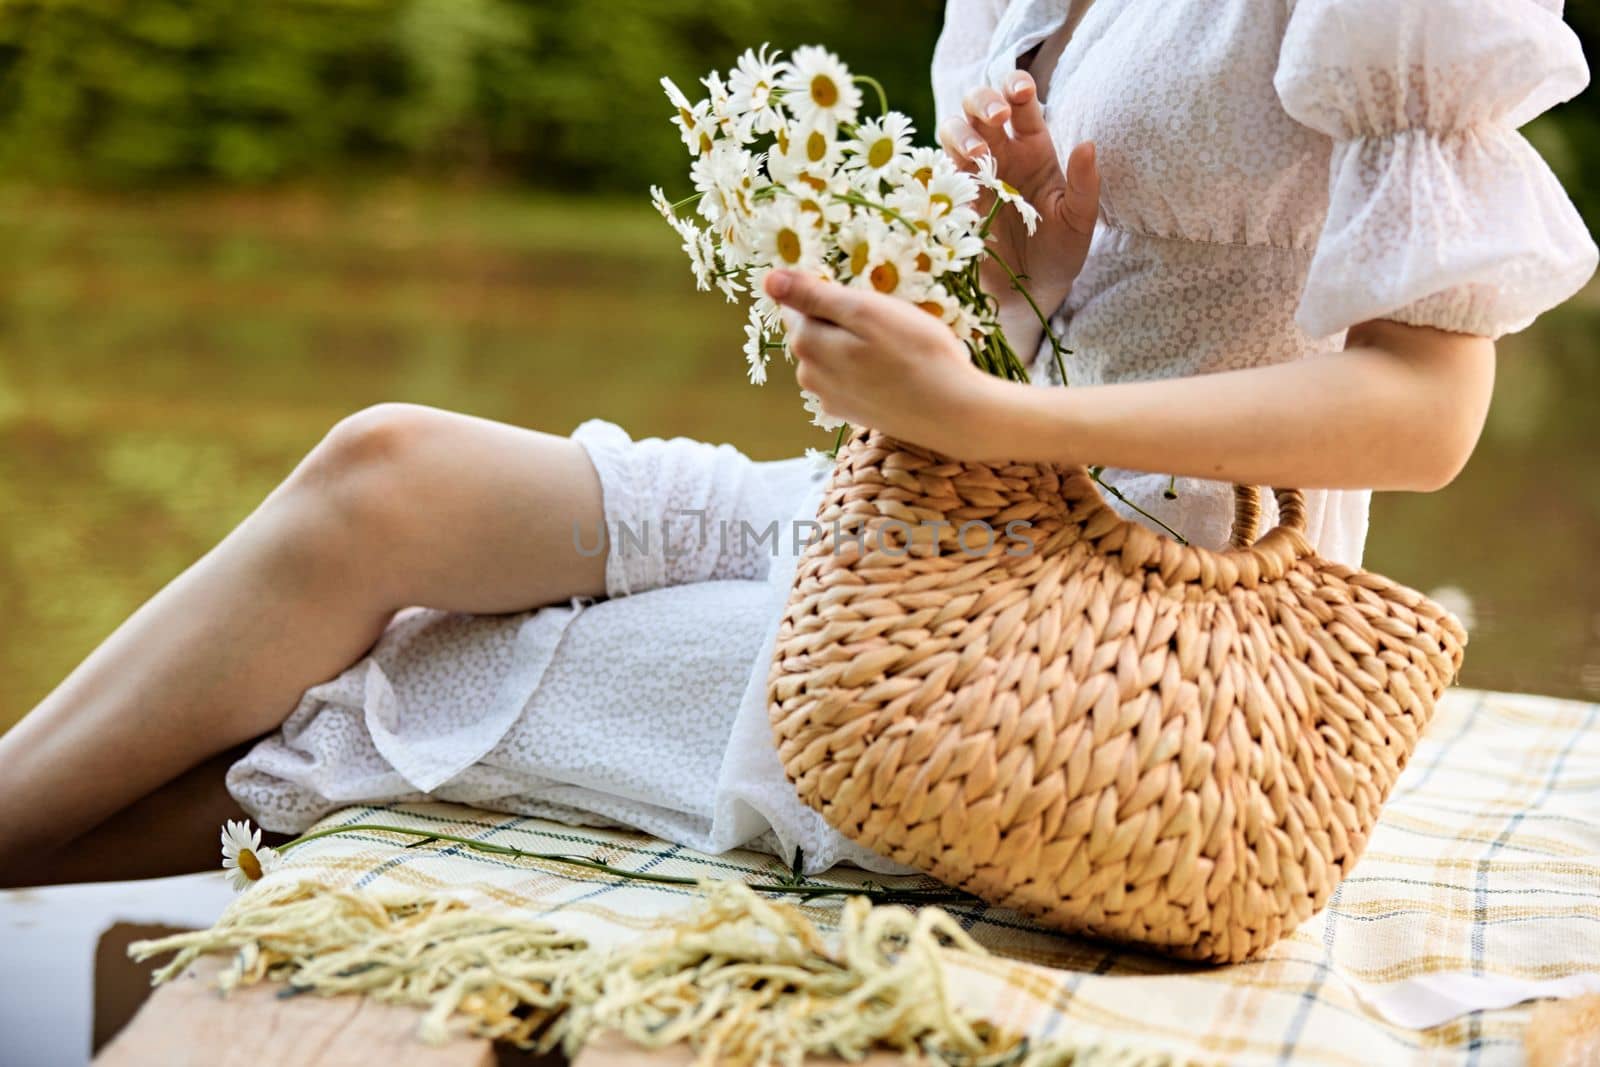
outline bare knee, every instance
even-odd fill
[[[376,480],[391,478],[413,460],[439,436],[449,418],[446,413],[424,406],[400,403],[383,403],[359,411],[340,420],[311,452],[295,473],[296,479],[324,490],[335,490],[346,493]]]
[[[449,428],[450,415],[419,405],[388,403],[367,408],[339,421],[298,466],[280,491],[280,511],[287,528],[286,556],[293,565],[322,573],[332,568],[354,577],[366,563],[392,563],[416,542],[425,514],[427,470]]]

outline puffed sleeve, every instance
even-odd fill
[[[1597,248],[1555,176],[1516,128],[1582,90],[1589,76],[1579,42],[1560,19],[1560,0],[1297,0],[1293,5],[1275,77],[1276,92],[1292,118],[1333,138],[1328,213],[1308,274],[1296,321],[1312,336],[1328,336],[1361,321],[1380,318],[1493,337],[1516,331],[1578,290],[1596,269]]]
[[[1004,12],[1008,0],[948,0],[943,28],[935,46],[932,63],[932,80],[937,116],[941,120],[960,111],[962,99],[966,92],[985,82],[985,63],[991,38]]]

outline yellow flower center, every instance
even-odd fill
[[[701,153],[709,153],[713,147],[713,143],[709,134],[702,132],[700,143]]]
[[[822,209],[819,203],[814,200],[807,199],[799,202],[799,206],[802,212],[814,214],[819,216],[818,223],[820,226],[820,217],[822,214]]]
[[[776,134],[776,144],[780,154],[787,155],[789,148],[789,141],[787,129],[781,126]]]
[[[919,302],[915,306],[924,311],[938,318],[942,319],[944,311],[943,307],[939,304],[931,301]]]
[[[915,171],[912,176],[917,181],[926,187],[930,181],[933,175],[933,171],[932,167],[922,167]]]
[[[936,206],[941,210],[937,213],[941,215],[950,213],[953,209],[953,201],[950,196],[943,194],[933,194],[930,198],[930,203]]]
[[[248,849],[241,849],[238,854],[237,859],[238,868],[252,881],[260,880],[263,874],[260,862],[252,850]]]
[[[819,107],[826,108],[831,108],[838,102],[840,94],[838,87],[832,79],[824,74],[815,75],[810,84],[810,96]]]
[[[776,245],[780,257],[787,263],[794,264],[799,262],[801,255],[801,239],[793,229],[785,228],[777,232]]]
[[[813,163],[821,161],[827,154],[828,143],[826,138],[820,131],[812,131],[807,139],[806,147],[808,159]]]
[[[869,279],[874,289],[881,293],[893,293],[897,288],[900,280],[898,271],[893,263],[885,262],[874,268],[869,275]]]
[[[917,270],[924,272],[930,271],[932,267],[932,260],[926,252],[919,252],[916,258],[915,263]]]
[[[695,118],[692,112],[686,108],[679,107],[678,112],[684,124],[689,127],[693,127],[696,123]]]
[[[869,246],[864,242],[857,245],[852,252],[850,258],[850,268],[853,275],[859,275],[865,270],[869,257]]]
[[[883,137],[873,143],[868,150],[867,161],[870,166],[879,170],[890,162],[894,154],[894,144],[892,139],[888,137]]]
[[[827,188],[827,184],[823,179],[808,175],[801,175],[798,180],[802,183],[809,186],[819,192],[823,191]]]

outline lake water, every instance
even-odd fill
[[[694,292],[674,238],[645,206],[542,201],[496,194],[397,187],[335,193],[102,199],[0,190],[0,730],[16,720],[126,615],[239,521],[339,417],[370,403],[406,399],[562,433],[590,415],[619,420],[637,436],[687,434],[730,441],[763,459],[822,444],[787,384],[751,388],[742,376],[742,316],[712,295]],[[1464,684],[1595,699],[1600,685],[1600,288],[1594,288],[1504,345],[1495,405],[1479,451],[1456,483],[1436,495],[1383,494],[1375,501],[1367,564],[1407,584],[1448,597],[1472,628]]]

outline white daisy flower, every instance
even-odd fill
[[[747,218],[754,210],[754,193],[759,172],[759,159],[733,141],[721,139],[711,149],[694,160],[690,168],[690,176],[696,191],[702,194],[696,211],[712,225],[724,222],[728,217]]]
[[[844,421],[827,414],[822,409],[820,398],[806,390],[800,390],[805,410],[812,415],[812,424],[826,431],[833,431],[846,424]]]
[[[720,119],[730,116],[730,92],[718,71],[712,71],[701,79],[701,83],[707,90],[712,114]]]
[[[749,320],[745,326],[746,342],[743,349],[747,363],[749,380],[756,385],[763,385],[767,380],[767,367],[770,360],[766,325],[759,310],[752,304],[749,313]]]
[[[782,306],[766,295],[764,283],[766,275],[770,272],[770,268],[760,267],[750,270],[746,277],[752,294],[751,313],[752,321],[759,319],[766,333],[770,336],[780,335],[783,329]]]
[[[972,341],[990,334],[996,328],[994,323],[985,319],[972,309],[964,305],[959,305],[948,323],[957,337],[964,342]]]
[[[718,272],[713,279],[715,286],[724,296],[728,303],[737,303],[740,297],[745,291],[745,287],[736,274],[731,273],[726,263],[724,261],[724,269]]]
[[[802,181],[796,181],[784,187],[784,191],[819,228],[830,229],[843,223],[851,217],[851,203],[839,198],[840,193],[849,193],[849,186],[844,183],[837,183],[828,189],[820,190]]]
[[[772,267],[813,271],[822,267],[823,238],[818,228],[792,199],[783,198],[763,206],[757,213],[754,221],[756,254]]]
[[[661,216],[670,223],[676,224],[677,220],[672,204],[667,198],[661,186],[651,185],[649,191],[652,204]]]
[[[991,328],[979,315],[959,301],[942,285],[934,283],[912,299],[917,307],[937,317],[951,328],[956,337],[963,342],[970,342],[990,332]]]
[[[934,174],[926,186],[913,181],[893,190],[887,197],[889,206],[920,229],[943,228],[947,231],[976,230],[981,220],[972,206],[979,194],[978,185],[968,176],[962,173]]]
[[[759,264],[755,257],[754,238],[754,216],[740,216],[728,215],[716,229],[719,241],[718,254],[726,270],[745,270]]]
[[[747,124],[741,122],[732,102],[731,92],[718,72],[713,71],[700,80],[708,92],[709,115],[719,134],[742,143],[746,143],[754,137]]]
[[[928,285],[914,297],[913,301],[918,308],[933,315],[946,323],[952,323],[961,307],[960,302],[941,284],[933,283]]]
[[[863,269],[855,272],[849,284],[855,287],[868,289],[884,295],[910,299],[924,290],[931,280],[925,272],[919,269],[918,259],[921,254],[917,244],[903,233],[893,233],[874,243],[868,254],[867,261]]]
[[[874,257],[874,249],[889,239],[890,229],[878,216],[862,211],[840,227],[836,236],[838,248],[843,257],[845,272],[852,277],[863,276],[869,269]]]
[[[976,184],[970,176],[959,172],[935,173],[925,187],[929,201],[942,209],[939,213],[940,217],[953,215],[956,209],[970,205],[977,200],[979,193]]]
[[[923,239],[922,251],[928,258],[928,263],[923,269],[935,277],[959,270],[983,253],[985,246],[983,239],[968,229],[945,225],[933,225],[926,231],[918,231]]]
[[[936,175],[959,173],[952,159],[942,149],[931,147],[913,147],[907,152],[901,171],[909,178],[924,186],[928,185]]]
[[[877,177],[887,178],[895,173],[906,160],[914,130],[910,118],[898,112],[889,112],[881,117],[864,121],[857,127],[855,136],[850,146],[852,153],[845,164],[847,168],[865,170]]]
[[[780,82],[780,87],[785,90],[784,104],[791,112],[804,121],[826,120],[829,124],[854,123],[862,100],[860,89],[854,83],[847,67],[836,55],[819,46],[802,46],[793,52],[790,59],[791,69],[785,73]]]
[[[261,831],[251,826],[248,820],[226,822],[220,833],[222,868],[230,873],[231,884],[236,891],[241,891],[275,869],[281,861],[278,853],[274,849],[261,847]]]
[[[678,126],[682,140],[691,154],[697,156],[711,149],[718,130],[715,118],[711,114],[710,100],[692,104],[671,79],[664,76],[659,80],[676,113],[672,121]]]
[[[837,138],[835,128],[825,123],[787,125],[778,132],[776,142],[767,157],[767,168],[774,182],[787,185],[802,180],[820,190],[829,186],[844,160],[844,146]]]
[[[689,223],[682,223],[679,232],[683,239],[683,251],[688,255],[698,290],[709,292],[713,278],[719,270],[715,252],[715,246],[711,233],[707,230],[701,230]]]
[[[910,299],[916,306],[939,319],[947,325],[958,339],[965,343],[970,343],[992,332],[993,326],[976,311],[964,304],[940,283],[930,283]]]
[[[777,54],[768,55],[768,45],[762,44],[760,51],[746,50],[739,58],[729,77],[730,107],[749,134],[773,133],[784,123],[784,114],[775,91],[784,77],[791,69],[789,64],[778,59]]]
[[[997,163],[993,155],[986,155],[979,159],[976,175],[977,182],[984,187],[992,190],[1000,201],[1010,205],[1016,209],[1021,217],[1027,232],[1030,236],[1035,233],[1040,216],[1037,210],[1011,185],[998,177],[997,170]]]
[[[670,77],[663,76],[658,80],[664,92],[672,105],[680,114],[692,110],[692,103]]]
[[[814,448],[806,448],[804,455],[805,459],[809,461],[814,475],[824,475],[831,472],[836,464],[836,458],[828,452]]]

